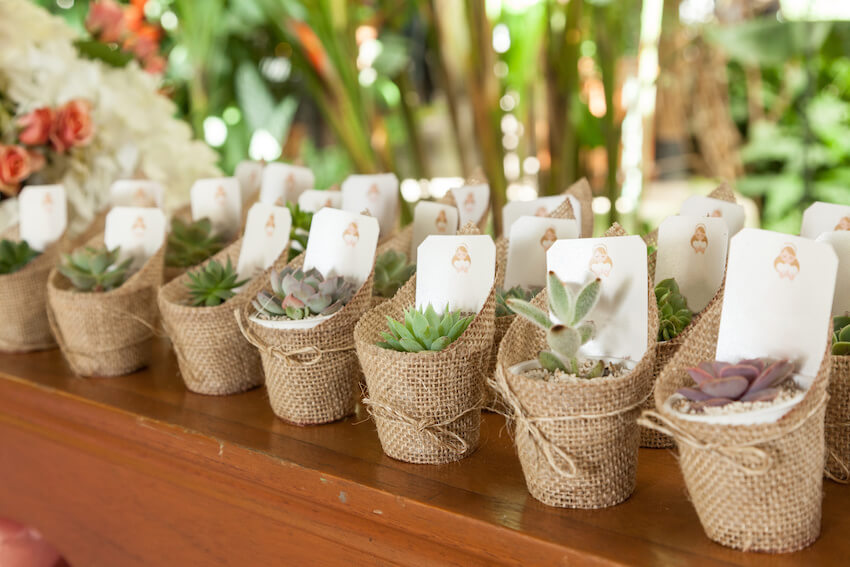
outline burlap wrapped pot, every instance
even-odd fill
[[[806,547],[815,541],[820,533],[824,451],[824,423],[830,367],[829,357],[825,356],[817,376],[803,400],[777,422],[757,425],[722,425],[684,420],[674,411],[663,405],[678,388],[694,384],[685,370],[705,360],[714,360],[722,307],[719,301],[706,309],[684,343],[660,375],[655,390],[656,410],[645,410],[639,422],[673,437],[679,449],[679,462],[689,494],[707,536],[720,544],[745,551],[790,552]]]
[[[75,373],[84,376],[116,376],[130,373],[147,365],[150,359],[152,342],[158,325],[157,292],[162,280],[164,245],[136,272],[119,287],[108,292],[80,292],[74,289],[69,280],[54,268],[48,279],[48,312],[52,330],[67,361]],[[103,234],[87,242],[91,246],[103,246]]]
[[[158,295],[158,302],[165,329],[171,341],[177,357],[181,375],[187,388],[196,393],[211,395],[231,395],[263,384],[263,372],[259,353],[256,348],[245,340],[234,317],[233,310],[246,306],[267,283],[269,274],[267,270],[245,284],[240,292],[222,304],[211,307],[194,307],[189,304],[190,294],[186,285],[189,281],[189,275],[185,274],[163,286]],[[242,243],[241,238],[212,257],[224,265],[229,259],[233,266],[237,266]],[[286,263],[286,249],[275,265],[278,269]],[[209,259],[192,271],[209,264]]]
[[[62,242],[58,241],[48,247],[38,256],[21,269],[13,273],[0,275],[0,352],[18,353],[55,348],[56,343],[51,332],[47,315],[47,280],[51,270],[59,259]],[[17,241],[19,237],[17,225],[8,229],[3,233],[2,238]]]
[[[654,296],[650,288],[647,298],[648,315],[647,350],[631,371],[620,377],[547,381],[529,377],[509,370],[516,364],[537,358],[539,351],[546,348],[545,331],[527,319],[521,317],[510,327],[500,346],[496,376],[493,382],[508,410],[508,419],[515,424],[514,438],[529,492],[537,499],[550,506],[573,508],[600,508],[615,505],[627,499],[634,491],[640,435],[636,419],[642,405],[651,393],[658,319]],[[545,289],[532,300],[534,305],[546,310],[548,295]]]
[[[357,399],[360,371],[352,336],[355,324],[370,307],[373,277],[373,272],[346,305],[330,318],[309,329],[278,329],[266,327],[250,319],[255,310],[250,303],[234,312],[244,337],[258,349],[261,357],[267,391],[272,408],[276,415],[287,422],[299,425],[309,425],[333,422],[353,413]],[[303,253],[287,265],[295,268],[303,267]],[[269,285],[266,278],[259,290]]]
[[[825,420],[826,448],[826,476],[833,480],[844,483],[850,481],[850,355],[841,356],[829,355],[831,367],[830,381],[828,389],[829,397]]]

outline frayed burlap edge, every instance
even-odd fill
[[[50,273],[47,286],[49,323],[64,356],[75,373],[82,376],[118,376],[137,370],[149,364],[153,337],[158,333],[158,314],[156,295],[162,279],[164,244],[143,266],[118,288],[107,292],[77,292],[68,280],[54,268]],[[103,234],[88,241],[88,245],[103,246]]]
[[[440,464],[459,460],[473,453],[478,447],[480,436],[480,410],[483,403],[483,374],[489,359],[494,330],[495,287],[491,290],[485,303],[461,337],[439,352],[404,353],[382,348],[375,344],[382,339],[380,333],[387,330],[386,317],[402,320],[404,310],[414,305],[416,280],[415,274],[393,298],[370,311],[357,324],[354,335],[357,352],[364,372],[369,394],[363,401],[375,423],[383,450],[388,456],[401,461],[424,464]],[[458,234],[477,234],[479,229],[469,222]]]
[[[193,392],[209,395],[229,395],[245,391],[263,384],[263,374],[260,356],[256,348],[245,340],[233,315],[233,311],[249,303],[268,280],[270,270],[265,270],[245,284],[236,295],[220,305],[211,307],[194,307],[189,304],[190,295],[187,286],[190,280],[187,273],[164,285],[158,293],[158,303],[166,332],[170,339],[177,358],[181,376],[187,388]],[[223,264],[230,260],[233,266],[237,266],[242,244],[241,238],[189,272],[201,269],[213,259]],[[275,267],[280,268],[286,263],[287,247],[275,263]]]
[[[638,450],[640,436],[636,420],[641,406],[651,393],[658,320],[654,295],[649,287],[647,297],[647,351],[630,373],[616,378],[578,379],[550,382],[530,378],[509,371],[513,365],[535,358],[545,346],[545,331],[524,318],[518,318],[508,331],[499,350],[497,373],[492,385],[498,389],[509,411],[507,418],[514,423],[514,437],[529,492],[538,500],[550,506],[577,508],[600,508],[618,504],[631,496],[635,486]],[[544,289],[532,302],[544,309],[549,299]],[[615,236],[625,234],[616,224],[606,235]]]
[[[789,552],[805,548],[816,540],[820,532],[824,451],[824,423],[830,368],[829,356],[825,356],[818,373],[803,400],[777,422],[759,425],[739,426],[708,424],[684,420],[663,404],[678,388],[693,384],[685,369],[706,360],[714,360],[722,307],[719,302],[705,310],[686,341],[663,370],[656,384],[655,399],[656,409],[644,411],[640,423],[674,437],[679,450],[679,462],[689,494],[707,536],[720,544],[745,551]]]

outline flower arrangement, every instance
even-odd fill
[[[113,61],[117,64],[124,64],[134,58],[148,73],[160,73],[165,70],[166,60],[159,52],[162,31],[159,27],[145,22],[144,7],[146,0],[134,0],[128,5],[122,5],[112,0],[99,0],[91,4],[85,24],[86,29],[91,35],[94,41],[78,41],[77,46],[83,53],[103,59],[105,54],[111,54],[107,61]]]
[[[0,196],[13,196],[23,184],[62,183],[67,191],[72,230],[80,230],[108,200],[110,183],[121,178],[148,178],[166,185],[166,207],[187,200],[191,184],[198,178],[219,176],[216,153],[201,142],[192,140],[190,126],[175,118],[175,104],[159,92],[160,76],[145,71],[136,58],[119,67],[101,57],[93,57],[87,44],[63,21],[28,0],[8,0],[0,3],[0,98],[3,110],[0,119],[0,176],[4,191]],[[139,57],[150,30],[137,29],[129,12],[124,17],[124,35],[120,37],[121,48],[131,48],[149,71],[153,66],[149,58]],[[100,40],[113,39],[116,29],[105,24],[111,21],[98,1],[89,19],[89,28]],[[6,200],[0,201],[0,229],[14,221],[17,207]],[[126,10],[138,9],[136,2]]]

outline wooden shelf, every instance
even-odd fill
[[[428,565],[562,565],[585,564],[672,565],[837,565],[850,558],[850,488],[825,481],[823,536],[809,549],[786,556],[737,553],[710,542],[704,535],[688,499],[675,458],[669,451],[641,450],[635,495],[619,506],[595,511],[562,510],[544,506],[528,495],[514,448],[500,416],[485,416],[480,450],[465,460],[444,466],[408,465],[383,455],[373,425],[361,408],[355,417],[330,425],[301,428],[288,425],[274,417],[262,388],[240,395],[219,398],[191,394],[184,388],[167,343],[157,343],[152,368],[122,378],[86,379],[73,376],[57,351],[20,355],[0,355],[0,515],[38,526],[74,566],[383,564]]]

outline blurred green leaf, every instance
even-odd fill
[[[123,51],[116,46],[112,46],[98,41],[90,40],[78,40],[74,44],[82,56],[90,59],[99,60],[113,67],[124,67],[133,59],[133,55]]]
[[[382,48],[380,52],[373,62],[373,67],[378,73],[392,78],[409,66],[410,58],[409,53],[410,49],[408,40],[401,36],[389,33],[383,33],[380,38]]]
[[[268,123],[275,108],[274,100],[260,74],[256,65],[249,61],[242,61],[236,70],[235,85],[237,98],[245,119],[252,130],[268,127]]]
[[[780,22],[773,18],[764,18],[747,21],[733,25],[713,26],[705,28],[705,35],[708,40],[720,48],[731,58],[746,64],[759,66],[768,65],[781,65],[789,60],[803,55],[810,51],[816,51],[823,44],[831,29],[831,22]]]

